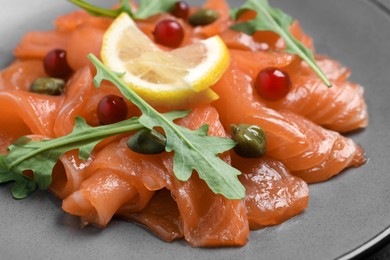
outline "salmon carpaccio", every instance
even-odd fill
[[[126,141],[132,133],[111,137],[96,146],[88,160],[79,160],[77,151],[68,152],[61,156],[53,171],[53,180],[50,191],[63,201],[62,207],[66,212],[81,217],[82,223],[105,227],[115,217],[135,222],[145,226],[165,241],[184,239],[193,246],[202,247],[243,246],[248,242],[249,231],[281,223],[303,212],[308,205],[309,189],[307,183],[324,181],[348,168],[361,166],[366,161],[363,149],[352,140],[340,134],[368,126],[368,118],[363,87],[348,81],[351,71],[336,61],[315,53],[315,59],[332,83],[333,88],[327,88],[298,56],[284,52],[285,43],[279,36],[271,32],[257,32],[252,36],[228,29],[231,23],[228,4],[222,0],[208,0],[204,6],[219,12],[219,20],[207,26],[193,27],[178,18],[185,30],[185,36],[182,46],[219,34],[228,47],[231,61],[229,67],[222,77],[212,88],[220,97],[210,104],[191,104],[191,114],[176,123],[194,130],[205,124],[209,124],[209,136],[230,137],[230,125],[243,123],[259,125],[265,130],[268,143],[266,155],[257,159],[247,159],[237,156],[232,150],[221,154],[221,158],[242,172],[239,179],[246,189],[246,197],[242,200],[229,200],[221,195],[214,194],[195,171],[187,182],[177,180],[173,173],[173,154],[145,155],[135,153],[127,148]],[[92,126],[100,125],[97,115],[97,102],[106,95],[121,95],[116,87],[106,82],[98,89],[93,84],[95,69],[85,56],[90,53],[99,56],[103,35],[113,19],[92,16],[83,11],[76,11],[58,18],[55,22],[55,29],[47,32],[28,32],[14,50],[16,60],[0,72],[0,99],[3,104],[0,108],[0,152],[4,154],[11,143],[23,135],[36,135],[42,138],[53,138],[66,135],[72,131],[76,116],[82,116]],[[47,76],[43,68],[43,58],[51,49],[65,49],[73,73],[67,81],[63,95],[54,97],[29,92],[30,85],[37,78]],[[278,67],[288,72],[292,80],[292,89],[284,99],[274,102],[266,101],[259,96],[254,88],[254,80],[260,70],[269,67]],[[141,30],[153,39],[154,24],[163,19],[177,19],[167,13],[136,21]],[[313,49],[313,40],[304,33],[296,20],[290,28],[292,34],[309,48]],[[128,101],[129,117],[139,116],[140,111]],[[239,19],[244,20],[250,19],[254,14],[248,11]]]

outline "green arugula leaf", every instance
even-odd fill
[[[120,0],[120,7],[116,9],[107,9],[95,6],[83,0],[67,0],[70,2],[74,4],[88,12],[90,14],[94,16],[103,16],[112,18],[116,18],[118,16],[123,12],[127,12],[130,16],[134,16],[130,5],[128,1],[129,0]]]
[[[200,178],[204,180],[212,191],[217,194],[221,194],[229,199],[243,199],[245,196],[245,189],[238,179],[239,171],[228,164],[218,157],[219,154],[231,149],[236,145],[232,139],[208,136],[208,126],[204,125],[195,131],[192,131],[176,124],[167,115],[161,114],[153,108],[140,97],[120,79],[117,74],[111,71],[93,55],[90,53],[89,58],[96,67],[98,72],[95,78],[95,83],[98,87],[103,80],[108,80],[117,86],[124,96],[136,105],[142,111],[142,115],[139,120],[141,124],[150,129],[157,127],[163,127],[167,139],[166,148],[167,152],[174,151],[174,173],[177,178],[182,181],[187,181],[192,174],[193,170],[197,171]]]
[[[167,12],[169,12],[177,0],[141,0],[138,8],[134,16],[134,18],[143,19],[145,19],[156,14]]]
[[[34,141],[24,137],[16,141],[13,145],[9,146],[9,153],[6,155],[0,155],[0,183],[15,182],[12,191],[13,198],[20,199],[25,198],[33,192],[38,187],[43,190],[50,186],[52,179],[52,171],[60,156],[65,153],[72,150],[79,149],[79,155],[81,159],[87,159],[91,153],[96,144],[108,137],[115,135],[129,132],[143,128],[137,117],[109,125],[94,127],[89,126],[82,117],[78,117],[75,122],[75,126],[73,130],[69,135],[53,139],[46,140]],[[34,174],[33,180],[24,174],[26,170],[31,170]],[[170,118],[174,119],[182,116],[184,113],[171,113]]]
[[[286,51],[293,54],[296,54],[304,60],[318,76],[323,81],[326,86],[331,87],[332,85],[327,77],[321,69],[316,63],[313,53],[293,36],[290,31],[290,25],[293,23],[294,19],[279,9],[273,8],[270,6],[267,0],[247,0],[240,8],[231,10],[232,19],[237,20],[240,15],[246,10],[252,10],[257,12],[257,15],[255,19],[249,21],[236,24],[231,27],[233,29],[251,35],[257,31],[272,31],[280,35],[285,40],[287,47]]]
[[[103,16],[112,18],[116,18],[118,16],[123,12],[128,13],[132,18],[141,19],[145,19],[156,14],[168,12],[173,6],[176,0],[141,0],[139,4],[138,9],[134,12],[129,4],[128,0],[120,0],[120,4],[119,8],[115,9],[107,9],[96,6],[89,3],[83,0],[67,0],[70,2],[85,10],[90,14],[96,16]]]

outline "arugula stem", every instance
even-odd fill
[[[96,15],[105,16],[113,18],[116,18],[122,11],[122,7],[116,10],[114,10],[101,8],[91,4],[83,0],[67,0],[70,2],[82,8],[83,9]],[[122,4],[123,7],[125,1],[126,3],[127,1],[126,0],[121,0]],[[130,8],[129,4],[127,3],[127,7]],[[124,11],[129,11],[127,10],[123,10]],[[131,8],[130,11],[131,13]]]
[[[20,157],[16,160],[9,164],[9,169],[17,165],[25,160],[38,154],[46,150],[54,149],[65,145],[69,146],[69,144],[84,142],[88,141],[89,142],[106,138],[112,136],[125,133],[144,128],[145,127],[138,122],[138,118],[132,118],[127,120],[114,124],[107,125],[95,127],[93,132],[89,129],[84,131],[80,131],[72,140],[72,142],[69,142],[68,136],[64,136],[46,141],[48,144],[41,148],[37,149],[32,152]],[[125,121],[130,123],[127,125],[123,125]]]
[[[291,37],[294,37],[292,36],[287,34],[279,25],[268,11],[259,3],[253,0],[253,4],[262,11],[262,15],[266,15],[268,19],[272,22],[274,26],[277,30],[280,36],[286,41],[287,45],[294,49],[297,54],[309,65],[316,74],[326,85],[326,86],[331,87],[332,85],[322,70],[318,68],[316,64],[309,59],[308,59],[306,54],[292,41]]]

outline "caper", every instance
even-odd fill
[[[64,80],[56,78],[52,78],[48,77],[47,78],[43,77],[44,78],[39,78],[34,81],[31,85],[30,90],[30,92],[55,96],[60,95],[63,93],[65,84]]]
[[[192,14],[189,18],[188,22],[193,26],[203,26],[208,25],[214,22],[218,19],[219,15],[217,11],[209,9],[201,9]]]
[[[127,140],[127,145],[129,149],[135,152],[143,154],[157,154],[162,152],[165,151],[166,139],[164,135],[155,130],[146,129],[142,129],[136,133],[131,137]]]
[[[254,125],[241,124],[239,125],[231,125],[232,133],[233,140],[237,142],[237,144],[233,150],[240,156],[248,158],[257,158],[263,156],[266,152],[266,147],[267,143],[266,136],[264,131],[260,126]]]

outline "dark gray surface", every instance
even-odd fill
[[[107,229],[102,230],[92,227],[81,229],[76,218],[65,214],[60,207],[60,202],[44,192],[40,192],[23,201],[15,201],[10,197],[9,189],[5,186],[0,186],[0,259],[7,259],[167,259],[195,259],[335,259],[364,244],[383,230],[390,224],[390,167],[389,160],[390,136],[388,132],[390,117],[390,65],[390,50],[388,46],[390,38],[390,18],[383,12],[369,1],[359,0],[271,0],[272,4],[282,8],[295,17],[299,19],[305,30],[314,37],[318,51],[336,58],[353,71],[352,80],[358,82],[366,87],[366,99],[369,107],[370,123],[369,128],[350,136],[366,149],[369,162],[362,168],[348,170],[341,175],[325,183],[312,185],[309,207],[304,213],[279,226],[252,232],[247,246],[240,248],[206,249],[191,248],[183,242],[164,243],[144,229],[133,224],[114,220]],[[0,66],[6,65],[12,58],[10,53],[24,32],[31,30],[51,29],[51,21],[57,15],[72,9],[72,6],[64,1],[42,0],[18,0],[10,1],[0,0],[2,4],[0,19],[1,42],[0,47]],[[236,4],[243,1],[231,1]],[[385,4],[389,0],[381,0]],[[200,1],[188,1],[194,3]]]
[[[378,4],[383,6],[380,8],[384,8],[386,10],[384,11],[390,14],[390,1],[388,0],[368,0],[374,3],[380,3]]]

